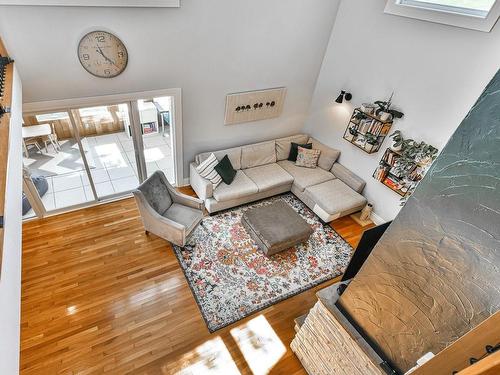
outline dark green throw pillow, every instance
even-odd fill
[[[298,152],[298,148],[299,146],[306,149],[312,149],[312,143],[304,144],[299,144],[292,142],[291,145],[290,152],[288,158],[289,161],[291,161],[295,162],[297,158]]]
[[[227,155],[225,155],[222,159],[214,168],[216,171],[221,177],[224,182],[228,185],[230,185],[233,181],[235,177],[237,172],[233,167]]]

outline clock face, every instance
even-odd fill
[[[78,54],[79,60],[85,70],[98,77],[107,78],[116,77],[124,71],[127,65],[128,59],[128,54],[125,46],[119,38],[109,32],[101,31],[94,31],[85,35],[81,40],[78,47]]]

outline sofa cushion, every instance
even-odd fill
[[[305,144],[309,138],[308,135],[303,134],[300,134],[287,137],[276,139],[275,144],[277,161],[286,160],[289,155],[291,146],[291,142],[301,144]]]
[[[296,163],[297,166],[301,167],[312,168],[316,168],[321,151],[320,150],[310,149],[304,148],[299,146],[298,149],[298,153]]]
[[[300,191],[304,191],[307,187],[321,183],[327,181],[335,179],[335,176],[331,173],[320,168],[315,168],[313,169],[300,167],[295,165],[295,163],[287,160],[284,160],[277,163],[290,174],[294,179],[294,184]]]
[[[186,229],[186,233],[188,233],[200,222],[203,217],[203,212],[199,210],[179,204],[173,203],[165,212],[162,216],[163,216],[175,222],[183,225]]]
[[[243,171],[239,170],[230,186],[223,182],[213,191],[213,196],[216,200],[221,202],[239,198],[247,196],[253,194],[258,193],[258,187],[250,178],[245,175]]]
[[[289,156],[288,156],[287,160],[295,162],[297,160],[298,152],[298,148],[301,147],[307,149],[312,149],[312,143],[302,144],[300,144],[293,142],[291,144]]]
[[[340,180],[336,179],[316,185],[308,187],[305,191],[306,196],[312,200],[317,204],[325,211],[331,215],[338,213],[355,212],[363,208],[366,203],[366,198],[352,189]]]
[[[241,147],[237,147],[213,152],[219,162],[221,161],[225,155],[227,155],[234,169],[238,170],[241,169]],[[209,157],[212,153],[212,152],[205,152],[197,155],[195,160],[197,164],[201,163]]]
[[[273,140],[254,144],[241,147],[241,169],[245,169],[262,165],[264,165],[276,162],[275,141]]]
[[[358,176],[348,169],[339,163],[334,163],[330,171],[338,178],[350,187],[359,193],[362,192],[366,184],[366,182]]]
[[[321,151],[318,162],[318,166],[323,169],[327,171],[331,169],[332,165],[333,165],[340,155],[340,151],[327,146],[322,143],[311,137],[308,141],[308,143],[312,143],[312,148]]]
[[[237,172],[233,167],[227,155],[223,157],[223,158],[214,168],[215,170],[226,184],[230,185],[234,179]]]
[[[280,186],[287,185],[291,186],[293,181],[293,177],[277,164],[274,163],[261,166],[251,168],[243,170],[243,171],[257,186],[260,192],[269,190]]]

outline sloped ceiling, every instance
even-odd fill
[[[338,0],[318,0],[313,3],[301,0],[261,0],[249,1],[222,0],[216,1],[184,0],[179,8],[154,9],[134,8],[56,7],[0,6],[0,33],[17,63],[23,82],[24,101],[28,102],[180,87],[183,91],[184,155],[186,165],[199,152],[272,138],[297,132],[302,128],[337,11]],[[102,29],[113,32],[125,42],[130,56],[128,67],[122,75],[113,79],[98,79],[86,73],[78,62],[76,50],[80,38],[89,30]],[[283,115],[277,119],[244,125],[223,126],[224,102],[226,93],[284,86],[288,89]]]

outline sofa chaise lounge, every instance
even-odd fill
[[[366,205],[366,198],[361,195],[366,182],[338,162],[340,152],[325,145],[305,134],[300,134],[282,138],[213,152],[219,161],[227,154],[237,174],[230,186],[222,182],[214,190],[212,183],[197,172],[196,166],[208,158],[212,152],[207,152],[196,155],[194,162],[190,164],[190,183],[200,199],[204,200],[206,208],[210,214],[223,210],[290,191],[302,201],[325,222],[329,222],[335,219],[361,210]],[[294,162],[287,160],[289,155],[292,141],[299,144],[313,143],[313,149],[320,149],[321,153],[316,168],[307,168],[296,166]]]

